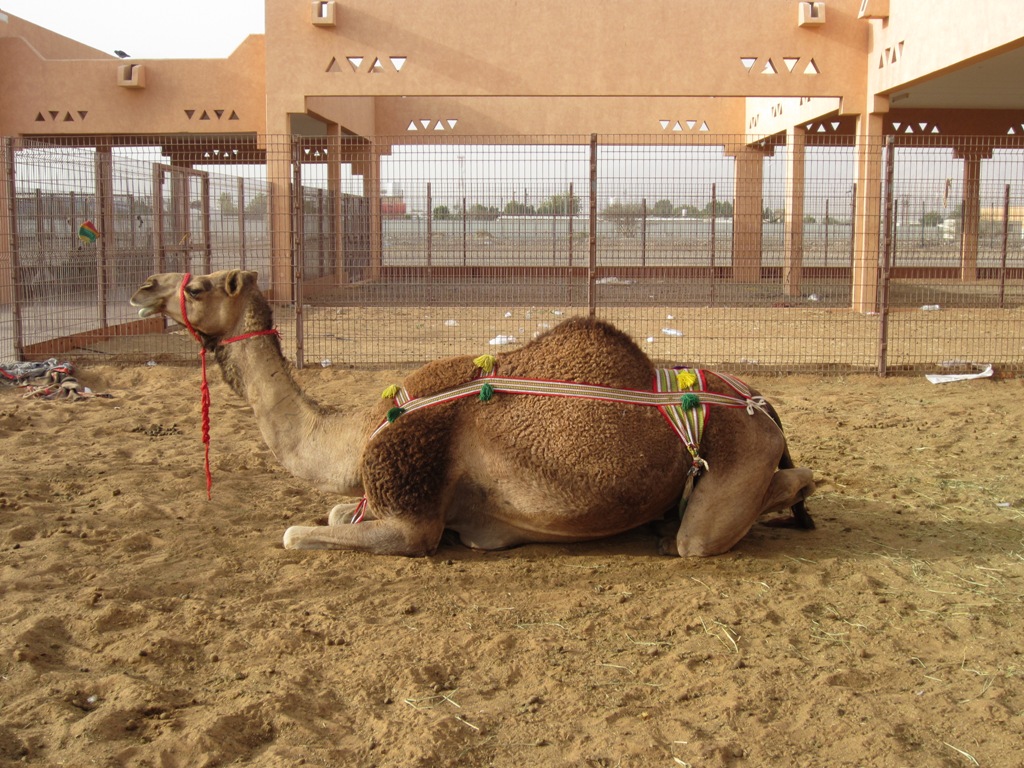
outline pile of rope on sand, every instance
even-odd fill
[[[0,365],[0,380],[27,390],[23,397],[53,400],[65,400],[74,402],[95,397],[109,398],[113,395],[96,393],[78,381],[74,374],[74,366],[69,362],[59,362],[54,358],[41,362],[25,362]]]

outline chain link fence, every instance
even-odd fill
[[[6,139],[1,149],[0,231],[0,358],[60,356],[94,361],[194,360],[188,336],[158,320],[139,322],[127,299],[150,273],[162,271],[202,272],[239,267],[256,270],[272,294],[287,353],[300,365],[399,366],[453,354],[478,354],[522,344],[572,314],[592,314],[616,322],[658,362],[697,363],[736,370],[819,371],[962,369],[990,363],[1007,372],[1024,367],[1024,164],[1016,136],[959,139],[925,135],[889,137],[868,153],[879,166],[877,189],[859,191],[852,135],[806,133],[800,143],[666,132],[656,136],[410,136],[363,139],[345,136],[181,137],[97,146],[83,141]],[[864,294],[871,298],[865,312],[850,309]],[[872,262],[862,265],[865,240]]]

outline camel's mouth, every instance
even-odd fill
[[[139,317],[144,319],[162,313],[165,307],[165,300],[157,296],[145,296],[146,291],[154,286],[147,284],[141,288],[130,300],[131,305],[138,308]]]

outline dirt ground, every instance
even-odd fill
[[[820,491],[808,504],[819,528],[808,533],[758,525],[730,554],[700,561],[660,557],[653,532],[643,530],[593,544],[529,546],[485,555],[448,542],[429,559],[284,551],[280,540],[286,525],[319,520],[337,500],[288,476],[262,445],[248,409],[212,374],[213,500],[205,499],[197,369],[160,366],[82,368],[81,379],[112,398],[72,403],[24,399],[20,390],[0,387],[0,766],[439,766],[915,766],[1018,766],[1024,763],[1024,488],[1021,482],[1024,380],[999,378],[935,386],[920,378],[794,376],[751,380],[770,396],[786,422],[795,459],[815,471]],[[301,370],[298,378],[315,398],[341,407],[370,402],[402,372],[333,370]]]

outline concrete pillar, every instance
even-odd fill
[[[375,140],[369,139],[365,147],[365,151],[361,153],[358,161],[353,163],[354,172],[363,176],[363,195],[368,198],[369,208],[370,261],[369,270],[369,278],[375,280],[380,279],[382,264],[382,227],[381,204],[381,149]]]
[[[347,284],[347,273],[344,263],[344,246],[345,224],[343,209],[341,182],[342,153],[341,148],[341,127],[336,123],[329,123],[327,127],[328,142],[327,149],[327,180],[329,196],[331,203],[330,213],[333,261],[332,268],[335,284]]]
[[[788,296],[800,296],[804,250],[803,230],[805,213],[804,203],[805,191],[805,163],[806,129],[802,127],[787,128],[787,153],[785,197],[786,201],[785,216],[783,280],[784,293]]]
[[[963,216],[961,242],[961,281],[966,282],[977,281],[977,264],[980,230],[980,192],[981,160],[991,158],[992,152],[991,148],[972,146],[954,149],[954,157],[963,161],[964,166],[963,175],[964,183]]]
[[[734,282],[759,283],[762,257],[763,175],[763,161],[766,153],[760,148],[746,146],[735,150],[735,200],[733,214],[733,248],[732,261]]]
[[[852,303],[850,308],[856,312],[865,313],[877,311],[878,287],[879,245],[881,230],[881,207],[883,164],[883,114],[862,114],[857,117],[855,144],[856,176],[857,189],[855,202],[856,208],[853,223]]]
[[[292,143],[290,135],[273,135],[267,137],[266,158],[268,183],[270,194],[269,209],[271,240],[271,269],[264,286],[269,292],[274,301],[287,303],[294,302],[294,280],[292,214]]]

